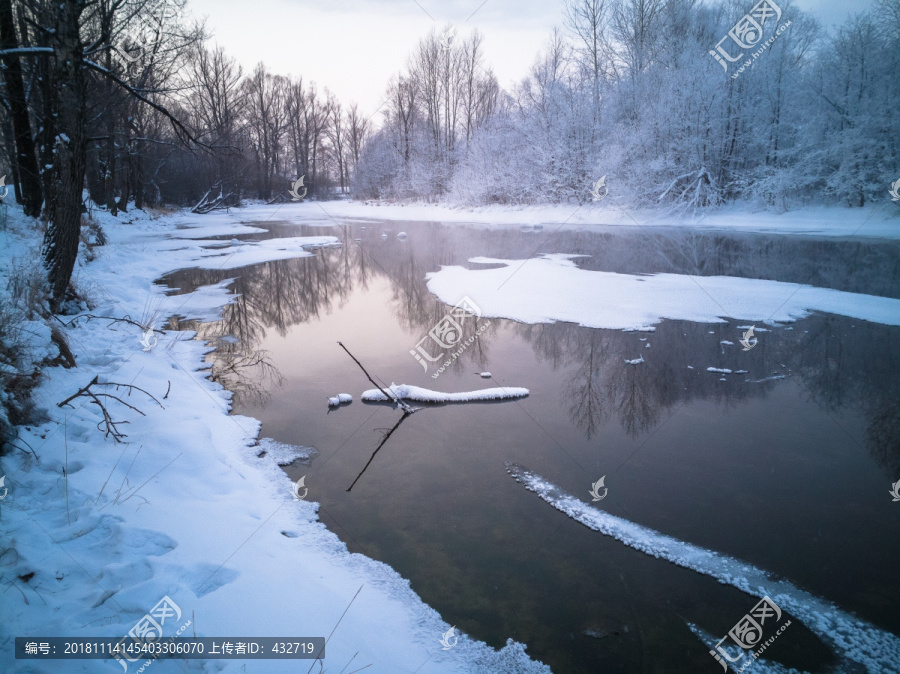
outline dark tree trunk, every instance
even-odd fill
[[[78,2],[60,3],[56,28],[49,40],[55,51],[52,71],[58,136],[55,140],[55,213],[46,230],[42,252],[51,288],[51,298],[54,311],[58,311],[66,297],[68,286],[77,257],[82,209],[82,192],[84,183],[86,156],[85,123],[86,110],[85,91],[85,78],[81,63],[83,57],[79,29],[84,3]]]
[[[16,160],[14,136],[11,123],[8,116],[3,121],[2,132],[3,130],[4,144],[7,151],[7,161],[11,167],[12,175],[12,184],[14,188],[14,194],[17,202],[22,204],[23,200],[20,184],[18,170],[18,165]]]
[[[118,215],[116,181],[118,172],[116,150],[116,130],[114,112],[114,105],[115,99],[113,89],[115,85],[109,81],[106,86],[108,94],[108,102],[104,113],[107,138],[105,145],[105,185],[104,190],[106,198],[106,205],[109,211],[114,216]],[[106,70],[112,70],[112,50],[108,50],[106,54],[105,63]]]
[[[56,200],[55,196],[57,185],[53,168],[56,164],[56,158],[53,151],[54,141],[56,133],[56,121],[54,112],[55,98],[54,87],[52,81],[53,71],[51,58],[40,58],[37,63],[40,77],[39,81],[42,103],[41,109],[42,115],[41,128],[38,134],[40,162],[42,167],[41,178],[45,200],[43,219],[49,222],[54,221],[56,209]]]
[[[134,194],[135,208],[141,211],[144,207],[144,176],[142,159],[140,153],[136,153],[133,158],[134,170]]]
[[[26,215],[37,217],[40,213],[43,201],[40,177],[32,134],[21,67],[18,56],[14,54],[2,57],[2,61],[15,143],[18,179],[21,189],[21,202]],[[0,0],[0,49],[14,49],[18,46],[11,0]]]

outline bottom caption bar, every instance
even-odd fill
[[[173,637],[164,638],[116,637],[15,637],[15,659],[99,659],[114,658],[133,662],[142,659],[324,659],[325,637],[195,637],[191,638]]]

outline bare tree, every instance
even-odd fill
[[[16,185],[25,214],[36,217],[40,214],[43,197],[29,114],[19,55],[13,52],[20,46],[16,34],[11,0],[0,0],[0,47],[4,52],[2,59],[4,75],[7,91],[7,101],[15,145],[15,163],[13,167]]]
[[[329,93],[327,105],[330,115],[330,123],[328,127],[328,134],[331,144],[333,157],[336,164],[339,180],[339,185],[341,194],[345,193],[346,178],[347,174],[346,169],[347,131],[341,103]]]
[[[282,138],[287,128],[286,99],[288,84],[284,77],[272,75],[261,62],[244,83],[247,100],[247,116],[249,135],[256,163],[260,198],[267,199],[271,198],[273,178],[279,173]]]
[[[371,131],[369,119],[364,119],[359,112],[357,104],[353,102],[347,111],[345,123],[347,130],[351,161],[354,168],[359,163],[362,150],[365,143]]]
[[[601,82],[606,76],[609,48],[607,34],[608,10],[608,0],[568,0],[565,7],[566,25],[581,45],[576,51],[580,56],[580,61],[583,67],[588,73],[590,80],[594,115],[593,120],[596,125],[600,123],[600,94]]]

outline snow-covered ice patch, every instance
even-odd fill
[[[822,206],[797,208],[785,213],[766,211],[748,212],[746,205],[718,209],[692,217],[654,209],[622,210],[589,204],[573,214],[569,204],[521,205],[495,205],[473,208],[463,208],[433,203],[399,204],[343,200],[324,203],[293,204],[253,207],[261,221],[278,207],[280,217],[287,217],[291,214],[310,214],[319,217],[323,208],[335,219],[435,222],[479,223],[489,228],[519,228],[526,232],[543,230],[544,226],[564,227],[568,230],[588,230],[641,227],[645,232],[656,226],[677,227],[735,232],[774,232],[800,236],[808,235],[821,236],[900,238],[896,215],[891,212],[879,212],[879,207],[854,208]],[[247,222],[249,209],[241,209],[240,221]]]
[[[709,372],[719,373],[726,374],[731,374],[732,370],[725,368],[706,367],[708,368],[705,369]]]
[[[753,674],[804,674],[798,670],[784,666],[777,662],[760,657],[752,661],[752,671],[748,666],[748,672],[751,670]],[[687,626],[694,634],[709,650],[713,652],[719,641],[709,633],[690,622],[686,622]]]
[[[307,249],[311,247],[339,245],[339,240],[333,236],[301,237],[273,239],[256,242],[242,242],[236,246],[230,245],[226,248],[205,248],[201,249],[192,266],[202,269],[217,270],[237,268],[264,262],[313,256]]]
[[[393,384],[385,390],[396,399],[428,403],[472,402],[523,398],[529,395],[529,390],[525,388],[513,387],[498,387],[465,392],[451,393],[440,392],[416,386],[402,384],[398,385]],[[370,402],[386,401],[384,394],[378,389],[369,389],[362,394],[362,400]]]
[[[771,573],[735,558],[688,543],[595,508],[572,496],[534,472],[516,464],[506,464],[511,476],[556,509],[591,529],[611,537],[639,551],[710,577],[758,598],[769,596],[782,608],[800,620],[841,658],[846,666],[853,662],[863,666],[870,672],[885,672],[886,663],[900,663],[900,638],[840,609],[830,601],[817,597],[786,580],[774,577]]]
[[[635,330],[668,319],[720,324],[726,318],[761,321],[791,322],[817,311],[889,325],[900,325],[900,299],[766,280],[721,276],[693,276],[664,273],[643,276],[579,269],[570,254],[549,254],[529,260],[509,260],[481,257],[470,258],[472,264],[504,265],[487,269],[468,269],[462,266],[447,266],[426,275],[428,289],[446,303],[453,304],[463,295],[470,297],[481,309],[484,316],[506,318],[532,324],[562,321],[575,323],[586,327]]]
[[[630,360],[626,359],[624,362],[629,365],[636,365],[644,362],[644,361],[643,357],[638,357],[640,358]]]
[[[260,233],[264,233],[268,230],[258,227],[240,224],[235,224],[223,223],[220,225],[211,225],[205,224],[197,226],[187,225],[176,229],[170,236],[177,239],[205,239],[211,237],[225,235],[238,235]]]
[[[266,457],[271,458],[278,466],[286,466],[298,460],[307,462],[319,453],[315,448],[294,445],[278,442],[271,438],[259,438],[259,447]]]

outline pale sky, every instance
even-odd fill
[[[327,86],[344,103],[357,102],[364,113],[371,116],[382,103],[388,80],[404,67],[407,58],[419,40],[434,26],[441,30],[448,24],[456,25],[459,39],[476,27],[484,34],[485,59],[497,75],[501,86],[508,87],[525,76],[553,26],[562,24],[563,0],[331,0],[190,0],[189,8],[197,17],[205,17],[214,42],[224,47],[248,71],[262,59],[273,73],[299,75],[316,82],[320,90]],[[828,26],[872,6],[873,0],[794,0]]]

